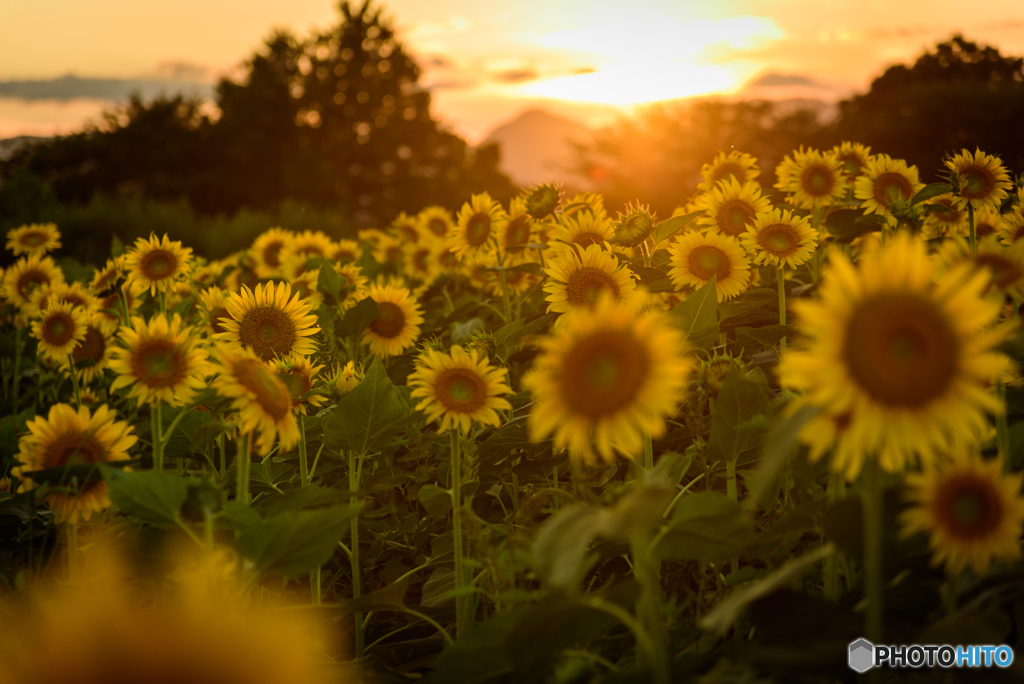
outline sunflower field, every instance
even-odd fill
[[[6,234],[14,260],[1,277],[2,413],[0,432],[0,683],[202,682],[654,682],[855,681],[846,650],[860,636],[881,643],[1024,645],[1024,493],[1024,345],[1019,308],[1024,294],[1024,188],[993,154],[964,150],[943,160],[943,182],[924,185],[915,167],[852,142],[830,150],[796,149],[776,168],[777,185],[762,188],[757,159],[733,150],[704,165],[701,189],[664,221],[637,203],[612,217],[598,194],[565,195],[556,184],[529,188],[504,207],[486,194],[474,195],[455,216],[438,206],[347,238],[270,227],[246,251],[211,261],[163,235],[112,246],[109,261],[91,270],[49,254],[64,246],[55,224],[25,225]],[[1022,681],[1024,665],[972,673],[983,681]],[[918,680],[957,681],[973,671],[921,670]]]

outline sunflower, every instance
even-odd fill
[[[818,231],[811,227],[810,222],[805,218],[797,216],[787,210],[776,209],[757,215],[749,231],[741,235],[741,242],[754,257],[754,264],[772,264],[794,268],[810,259],[818,245]]]
[[[431,235],[437,238],[443,238],[449,235],[453,231],[455,224],[448,209],[438,206],[432,206],[421,210],[417,216],[420,230],[424,235]]]
[[[433,245],[428,241],[424,240],[416,243],[406,243],[402,263],[404,274],[413,280],[429,283],[433,280],[436,274],[436,264],[433,259]]]
[[[416,217],[409,216],[404,212],[400,212],[398,216],[392,221],[388,228],[388,232],[403,244],[419,242],[422,237],[419,226],[419,222]]]
[[[699,288],[715,277],[718,302],[736,297],[750,286],[751,275],[749,260],[739,242],[730,237],[715,233],[702,234],[698,232],[686,232],[669,247],[672,267],[668,274],[678,289],[688,286]]]
[[[371,285],[369,295],[377,305],[380,315],[366,329],[361,340],[362,344],[368,344],[372,352],[384,358],[399,355],[414,342],[419,335],[423,321],[422,311],[407,288],[389,284],[376,283]]]
[[[346,239],[342,239],[335,242],[328,256],[333,260],[339,262],[350,262],[358,260],[361,252],[359,243],[353,240]]]
[[[1002,215],[998,224],[998,233],[1004,244],[1010,245],[1020,240],[1024,235],[1024,214],[1019,211],[1013,211]]]
[[[986,575],[992,562],[1001,560],[1012,561],[1021,557],[1020,539],[1024,528],[1024,499],[1021,495],[1022,475],[1018,473],[1004,475],[1001,461],[997,459],[985,461],[975,454],[965,455],[963,451],[959,456],[939,464],[927,465],[921,473],[907,475],[909,508],[900,516],[903,537],[923,532],[929,535],[935,565],[944,564],[949,574],[958,575],[969,566],[978,577]]]
[[[378,229],[372,228],[367,229],[362,229],[358,231],[357,235],[360,242],[370,247],[371,249],[377,247],[381,239],[386,236],[386,233]]]
[[[1002,221],[1002,217],[998,210],[994,210],[989,208],[981,208],[975,212],[975,233],[977,238],[981,239],[990,235],[997,234]]]
[[[854,187],[855,198],[862,200],[861,206],[869,213],[881,214],[887,217],[894,226],[897,221],[890,210],[896,201],[908,202],[925,185],[919,181],[917,166],[908,166],[903,159],[894,159],[884,154],[878,154],[869,161],[863,174],[857,178]]]
[[[155,295],[157,291],[168,292],[177,280],[185,276],[189,272],[192,248],[183,247],[181,241],[170,241],[166,234],[159,239],[152,233],[148,239],[138,238],[133,248],[126,253],[125,263],[130,281],[138,283]]]
[[[103,371],[109,365],[114,347],[114,341],[106,331],[100,312],[93,312],[87,320],[84,338],[72,351],[71,358],[81,383],[89,383],[97,378],[102,377]]]
[[[946,240],[937,255],[938,262],[947,269],[954,268],[962,264],[968,264],[972,270],[985,273],[989,277],[990,290],[1000,301],[1007,296],[1019,299],[1024,298],[1024,242],[1015,243],[1009,246],[1003,245],[994,234],[977,241],[976,252],[972,254],[968,242],[962,238]]]
[[[443,240],[437,241],[433,249],[432,255],[438,271],[443,274],[455,274],[462,271],[462,262],[456,251],[455,240],[450,237]]]
[[[923,235],[928,239],[944,237],[966,236],[969,231],[967,211],[955,207],[955,199],[952,194],[947,193],[931,199],[928,203],[946,208],[944,211],[928,211],[924,216],[924,223],[922,229]]]
[[[308,257],[323,257],[328,255],[332,247],[332,241],[323,231],[313,231],[307,230],[297,234],[293,234],[281,249],[279,258],[282,263],[296,256]]]
[[[649,207],[638,203],[635,205],[631,203],[626,206],[625,212],[619,212],[614,225],[614,236],[618,244],[628,247],[638,248],[652,235],[656,219],[656,213],[651,211]]]
[[[233,292],[239,292],[242,287],[255,288],[260,282],[260,278],[255,269],[255,265],[248,253],[240,252],[232,255],[225,259],[227,272],[222,285]]]
[[[842,200],[846,192],[846,182],[843,163],[839,161],[834,152],[823,152],[813,149],[805,149],[801,146],[792,156],[786,155],[775,171],[778,179],[775,187],[790,195],[789,199],[798,207],[813,211],[821,207],[834,204]]]
[[[580,249],[585,249],[592,245],[601,246],[614,237],[614,223],[603,213],[598,215],[587,209],[582,209],[569,216],[563,216],[561,224],[554,226],[548,238],[553,242]]]
[[[123,255],[116,257],[107,259],[106,263],[102,269],[96,269],[88,286],[96,293],[102,293],[114,287],[117,282],[126,275],[127,271],[125,265],[125,257]]]
[[[53,250],[61,247],[60,234],[55,224],[50,223],[30,224],[21,226],[8,231],[6,248],[16,256],[26,255],[31,256],[41,256]]]
[[[460,257],[486,249],[491,240],[499,236],[507,224],[508,216],[504,209],[485,192],[471,197],[470,201],[464,204],[458,214],[456,229],[454,233],[455,241],[454,246],[456,254]]]
[[[960,153],[953,156],[944,163],[954,177],[959,190],[956,199],[958,208],[965,208],[970,203],[976,210],[984,208],[998,212],[1002,200],[1008,197],[1009,191],[1014,187],[1009,175],[1000,158],[993,155],[986,154],[977,149],[973,154],[964,148]]]
[[[608,217],[604,204],[604,199],[601,194],[592,192],[587,192],[578,194],[571,198],[565,205],[559,217],[562,221],[581,212],[588,212],[592,214],[598,222],[605,221]]]
[[[858,177],[862,175],[871,157],[871,148],[860,143],[845,141],[833,147],[831,152],[843,166],[843,174],[848,185],[853,185]]]
[[[339,294],[338,305],[341,311],[347,311],[369,295],[369,287],[367,278],[362,274],[362,270],[355,263],[347,263],[335,268],[336,273],[340,276],[344,283],[346,289]]]
[[[842,439],[854,458],[845,466],[848,477],[855,477],[866,457],[877,456],[888,471],[899,472],[914,453],[930,461],[938,451],[954,449],[975,441],[987,425],[987,414],[1002,411],[1001,403],[985,388],[1005,364],[1005,357],[993,350],[1008,334],[1007,327],[988,329],[999,313],[999,305],[980,296],[988,283],[987,274],[971,274],[966,266],[951,270],[938,278],[922,243],[902,233],[883,251],[862,256],[856,269],[839,250],[834,251],[817,300],[799,299],[794,305],[802,337],[802,348],[790,350],[781,361],[779,370],[784,386],[803,391],[807,402],[834,416],[848,416],[849,422]]]
[[[603,250],[600,245],[593,244],[578,252],[574,250],[566,250],[560,255],[549,259],[549,267],[545,269],[548,279],[544,286],[549,312],[564,313],[578,308],[593,309],[601,293],[606,292],[616,301],[632,301],[636,295],[635,276],[629,268],[621,264],[615,255]]]
[[[361,369],[356,368],[354,361],[348,361],[346,365],[337,369],[328,384],[342,397],[357,387],[363,379],[363,374]]]
[[[731,237],[739,237],[758,214],[767,211],[771,208],[770,200],[762,195],[760,187],[756,181],[749,181],[741,186],[733,177],[716,183],[715,189],[699,197],[697,204],[697,210],[705,210],[705,214],[698,218],[702,225],[718,233]]]
[[[30,294],[28,303],[24,308],[27,313],[35,314],[44,310],[53,302],[59,302],[68,303],[90,314],[99,309],[99,300],[88,287],[78,282],[68,283],[60,283],[35,288]]]
[[[720,183],[731,179],[743,184],[756,178],[760,172],[756,158],[748,154],[734,150],[727,152],[719,152],[710,163],[703,164],[701,170],[702,182],[698,184],[698,192],[710,192]]]
[[[18,307],[23,307],[29,303],[30,296],[35,288],[43,286],[53,286],[66,283],[64,273],[50,257],[35,255],[20,259],[4,271],[0,295],[7,299],[10,303]]]
[[[506,259],[505,264],[505,285],[510,295],[517,295],[522,294],[534,287],[541,282],[540,276],[521,270],[516,270],[512,267],[523,264],[527,262],[525,257],[520,256]],[[480,271],[474,270],[473,273],[483,275],[487,280],[482,284],[486,290],[496,297],[501,297],[503,293],[500,272],[492,270],[488,271]]]
[[[87,321],[87,312],[66,302],[54,301],[41,313],[40,318],[31,324],[32,336],[38,340],[38,350],[41,355],[59,364],[66,364],[69,354],[85,340]]]
[[[87,465],[128,460],[128,450],[138,441],[131,426],[123,421],[116,421],[116,413],[105,405],[98,407],[94,414],[85,406],[76,409],[66,404],[59,403],[50,407],[47,417],[37,416],[26,424],[27,434],[19,439],[19,452],[16,456],[21,465],[12,470],[12,474],[22,479],[21,492],[33,489],[38,485],[30,478],[33,471],[79,464]],[[94,512],[98,512],[110,506],[107,485],[101,480],[92,480],[67,491],[59,491],[48,495],[44,501],[53,509],[55,522],[77,523],[79,519],[89,520]]]
[[[260,278],[273,278],[278,275],[281,264],[281,254],[285,247],[293,237],[292,233],[279,227],[273,227],[264,232],[255,239],[249,251],[249,255],[255,265],[255,269]]]
[[[500,423],[498,411],[511,409],[511,405],[503,396],[512,392],[506,381],[507,371],[503,368],[494,368],[486,358],[479,358],[476,350],[465,351],[461,346],[455,345],[448,354],[427,348],[418,358],[415,371],[409,376],[408,385],[413,388],[410,397],[422,399],[416,407],[427,415],[428,420],[434,422],[440,420],[439,433],[451,427],[467,435],[474,422],[497,427]]]
[[[540,221],[552,215],[558,207],[561,201],[562,195],[561,185],[554,183],[543,183],[532,187],[522,192],[519,197],[523,201],[530,216],[536,220]]]
[[[201,291],[198,296],[199,314],[197,323],[202,326],[206,336],[212,339],[215,335],[227,332],[220,320],[230,316],[225,306],[232,296],[230,292],[214,286]]]
[[[323,365],[313,366],[308,357],[297,354],[292,354],[286,357],[277,358],[270,363],[270,367],[287,387],[292,399],[292,409],[305,415],[307,411],[306,404],[315,407],[324,404],[327,399],[323,396],[314,394],[304,398],[302,397],[313,389],[315,378],[323,368]]]
[[[218,363],[218,375],[212,384],[218,393],[231,400],[233,409],[239,412],[240,431],[247,434],[260,433],[254,447],[261,456],[269,453],[275,441],[280,441],[282,451],[287,451],[296,445],[300,437],[297,420],[292,410],[293,399],[288,387],[269,366],[251,351],[222,343],[216,343],[213,356]]]
[[[109,366],[118,376],[110,386],[111,391],[130,386],[128,395],[143,403],[158,401],[178,406],[188,404],[197,393],[207,387],[203,377],[207,370],[206,352],[199,346],[177,314],[170,318],[163,314],[157,314],[147,323],[142,317],[132,317],[130,326],[122,326],[119,336],[125,346],[113,349]]]
[[[135,314],[141,303],[141,296],[145,290],[139,283],[125,282],[113,291],[99,299],[97,307],[100,315],[99,322],[104,330],[109,334],[114,332],[121,324],[126,306],[128,319]]]
[[[517,197],[510,202],[508,223],[498,236],[501,250],[506,253],[522,254],[525,247],[533,242],[534,220],[527,211],[525,200]]]
[[[255,291],[243,286],[241,293],[233,293],[225,306],[230,317],[220,320],[225,332],[218,334],[214,338],[231,341],[254,351],[261,359],[266,360],[293,353],[310,354],[316,351],[316,342],[310,337],[321,330],[316,326],[317,316],[310,313],[310,306],[299,298],[298,293],[293,296],[290,283],[269,284],[257,285]]]
[[[694,363],[681,330],[659,312],[638,313],[631,305],[616,302],[609,296],[602,296],[593,310],[583,308],[567,316],[569,322],[541,341],[542,353],[522,382],[536,397],[528,419],[530,439],[537,442],[554,432],[554,449],[569,448],[570,456],[596,462],[595,450],[605,460],[613,460],[613,446],[631,457],[639,453],[645,432],[656,439],[665,432],[665,417],[673,415],[682,401]]]
[[[403,241],[392,235],[383,235],[372,249],[372,254],[375,260],[380,264],[385,266],[389,265],[397,270],[402,258],[404,245]]]

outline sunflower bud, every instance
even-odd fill
[[[561,191],[555,184],[541,184],[529,191],[525,199],[527,213],[536,220],[540,220],[548,216],[553,213],[559,204],[561,199]]]
[[[627,205],[625,214],[620,213],[614,227],[615,239],[624,246],[631,247],[638,246],[652,234],[655,220],[655,216],[646,205]]]

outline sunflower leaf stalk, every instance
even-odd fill
[[[249,473],[250,453],[252,436],[244,432],[240,437],[237,445],[236,464],[236,501],[244,503],[248,503],[249,495]]]
[[[352,591],[353,599],[359,599],[361,595],[361,574],[359,548],[359,535],[358,516],[353,516],[350,523],[350,563],[352,582]],[[362,455],[357,456],[355,450],[346,451],[349,474],[349,491],[353,498],[358,491],[360,484],[360,475]],[[364,656],[364,626],[362,613],[353,613],[353,626],[355,645],[355,656],[358,660]]]
[[[779,322],[781,326],[786,326],[786,305],[785,282],[785,275],[782,263],[779,263],[777,267],[778,303],[779,311]],[[780,347],[779,351],[780,357],[786,352],[787,338],[784,331],[779,343]]]
[[[152,405],[151,412],[151,421],[153,452],[153,470],[162,472],[164,468],[164,461],[163,457],[164,447],[164,441],[162,427],[162,404],[159,399],[155,399]]]
[[[634,533],[630,538],[631,554],[633,558],[633,574],[640,588],[640,594],[637,600],[637,615],[649,640],[648,647],[637,654],[645,656],[645,666],[650,669],[652,682],[656,684],[668,684],[671,680],[671,671],[667,652],[668,636],[665,631],[665,623],[661,615],[660,574],[657,565],[651,554],[651,535],[647,531]]]
[[[450,451],[451,455],[450,472],[452,484],[451,495],[453,504],[452,513],[453,539],[454,574],[456,597],[456,633],[459,638],[467,633],[468,625],[467,602],[468,597],[461,592],[465,584],[462,519],[461,464],[459,431],[453,427],[449,431],[450,437]]]
[[[862,503],[864,536],[864,562],[866,606],[866,637],[874,643],[882,643],[884,624],[884,586],[883,563],[884,519],[884,496],[881,467],[876,456],[865,459],[862,480]]]
[[[68,360],[70,373],[72,380],[74,395],[76,404],[76,408],[81,406],[81,394],[79,381],[74,359],[72,354],[68,354]]]

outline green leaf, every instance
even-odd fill
[[[759,445],[764,430],[751,420],[757,416],[765,414],[769,408],[766,379],[759,368],[745,373],[739,365],[734,365],[725,376],[715,404],[708,443],[709,449],[716,458],[727,461],[735,462],[740,454]]]
[[[345,286],[345,282],[330,263],[325,260],[321,263],[318,275],[317,284],[317,291],[332,298],[336,302],[341,300],[340,293]]]
[[[548,314],[536,318],[528,322],[524,319],[513,321],[495,331],[492,335],[495,345],[496,355],[502,362],[506,361],[511,354],[518,350],[523,339],[539,332],[547,327],[556,320],[559,314]]]
[[[694,219],[705,213],[705,209],[690,213],[670,218],[655,225],[653,229],[653,237],[655,244],[659,243],[675,234]]]
[[[108,487],[110,498],[113,504],[123,511],[143,521],[157,525],[179,524],[179,513],[188,496],[188,482],[174,473],[148,470],[127,472],[101,464],[101,470]]]
[[[769,325],[760,327],[740,327],[736,328],[737,343],[748,352],[752,352],[760,347],[771,348],[784,337],[791,337],[797,334],[798,330],[794,326],[786,325]]]
[[[708,282],[682,302],[672,309],[672,313],[679,317],[682,329],[686,335],[689,342],[696,347],[707,351],[713,347],[719,335],[719,326],[717,318],[717,310],[718,306],[715,275]]]
[[[872,214],[866,215],[859,209],[840,209],[829,214],[826,221],[829,232],[834,236],[837,242],[842,243],[850,242],[861,235],[880,230],[886,225],[886,219],[881,216]]]
[[[531,548],[534,566],[540,576],[549,584],[555,587],[570,589],[577,587],[585,572],[585,560],[592,542],[600,532],[604,514],[601,509],[574,506],[560,511],[545,522],[537,533]]]
[[[251,523],[240,533],[236,542],[239,550],[254,563],[257,574],[261,576],[271,573],[276,573],[292,578],[305,574],[328,561],[336,548],[337,544],[350,529],[350,523],[360,510],[359,504],[317,510],[289,511],[268,520]]]
[[[200,411],[194,408],[188,410],[175,427],[174,431],[167,437],[168,441],[165,448],[165,455],[169,458],[186,458],[195,453],[224,430],[224,425],[208,412]],[[161,415],[165,436],[171,423],[184,408],[165,407]]]
[[[765,309],[774,320],[778,321],[778,291],[767,288],[755,288],[744,293],[730,301],[720,303],[718,309],[721,316],[721,322],[722,326],[731,325],[737,325],[745,319],[744,315],[761,309]]]
[[[329,448],[351,450],[363,455],[379,450],[394,440],[394,431],[412,412],[390,380],[379,357],[375,357],[373,362],[358,386],[342,398],[324,422],[324,440]]]
[[[432,484],[425,484],[421,488],[417,496],[418,499],[433,519],[439,520],[445,517],[452,508],[452,502],[451,493],[447,490]]]
[[[484,330],[486,326],[484,320],[478,317],[474,317],[464,322],[455,322],[452,326],[452,342],[458,344],[464,344],[468,343],[476,332]]]
[[[715,562],[739,556],[755,538],[753,524],[736,503],[723,494],[715,493],[685,494],[675,506],[670,526],[663,532],[653,550],[654,557],[664,560],[696,560],[706,562]]]
[[[343,338],[354,338],[358,341],[367,327],[380,316],[379,307],[372,298],[367,297],[345,312],[344,317],[335,324],[335,331],[337,336]]]
[[[350,501],[352,497],[350,492],[333,488],[311,485],[306,487],[293,489],[286,491],[282,494],[274,494],[269,496],[261,497],[259,507],[266,517],[273,517],[289,511],[309,509],[331,506]]]
[[[915,194],[911,200],[910,204],[915,205],[940,195],[947,194],[952,192],[952,187],[947,183],[932,183],[927,185]]]
[[[748,501],[755,505],[768,505],[774,493],[779,474],[784,466],[796,451],[799,443],[798,436],[804,425],[820,413],[820,408],[806,405],[801,407],[791,415],[775,423],[765,437],[761,460],[752,480]]]
[[[613,506],[602,509],[604,515],[599,519],[598,534],[603,538],[625,542],[637,535],[646,535],[661,523],[665,512],[675,495],[674,489],[664,482],[655,482],[631,489],[617,500]]]
[[[36,410],[34,405],[26,408],[17,415],[12,414],[0,418],[0,455],[12,459],[18,452],[19,435],[27,432],[26,423],[35,417]]]

